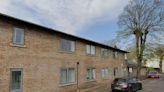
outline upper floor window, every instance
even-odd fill
[[[102,48],[101,49],[101,56],[103,57],[107,57],[108,55],[108,49]]]
[[[70,40],[66,39],[63,39],[62,37],[61,42],[61,49],[62,51],[73,52],[75,51],[75,41]]]
[[[108,68],[104,68],[102,69],[101,70],[101,75],[103,79],[108,78],[109,74]]]
[[[66,69],[61,69],[60,74],[60,82],[61,84],[65,84],[74,83],[75,81],[75,69],[73,68],[64,68]]]
[[[86,45],[86,53],[90,55],[95,55],[96,54],[96,50],[95,46],[91,45]]]
[[[24,43],[24,34],[25,30],[22,28],[18,27],[14,27],[13,38],[13,44],[19,45],[23,45]]]
[[[113,51],[113,57],[115,60],[118,56],[118,53],[115,51]]]
[[[128,56],[127,58],[127,53],[124,54],[124,59],[127,60]]]
[[[95,80],[96,78],[96,69],[94,68],[88,68],[87,71],[87,80]]]

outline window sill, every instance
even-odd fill
[[[91,79],[93,80],[88,80],[85,82],[96,82],[96,79]]]
[[[86,54],[87,56],[96,57],[96,55],[88,54]]]
[[[73,82],[75,83],[70,83],[62,84],[58,85],[61,87],[74,85],[77,83]]]
[[[118,60],[118,58],[113,58],[113,60]]]
[[[10,46],[15,47],[25,48],[26,46],[27,45],[22,45],[10,43]]]
[[[76,52],[69,51],[59,50],[60,53],[65,53],[70,54],[74,54]]]
[[[108,56],[101,56],[102,59],[108,59],[110,57]]]
[[[109,80],[109,78],[102,78],[102,80]]]

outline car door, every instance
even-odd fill
[[[128,81],[131,86],[133,90],[133,91],[137,91],[138,89],[137,84],[137,80],[136,82],[134,78],[128,78]]]

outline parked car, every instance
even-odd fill
[[[160,74],[156,71],[149,71],[147,75],[147,78],[160,78]]]
[[[118,78],[114,79],[113,83],[111,85],[112,92],[135,92],[142,89],[142,83],[140,82],[135,78],[131,77],[125,77],[121,78]]]

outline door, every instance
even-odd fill
[[[11,75],[10,88],[10,92],[22,92],[22,69],[11,69]]]

